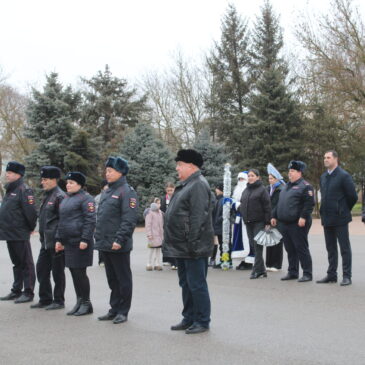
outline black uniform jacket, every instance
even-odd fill
[[[279,200],[276,207],[274,209],[274,217],[285,223],[291,223],[298,222],[299,218],[303,218],[307,220],[311,219],[311,215],[314,207],[314,194],[312,186],[302,178],[292,183],[288,182],[286,186],[280,191]]]
[[[128,185],[126,177],[122,176],[118,181],[109,184],[109,188],[105,191],[103,191],[100,200],[97,215],[97,223],[95,235],[96,244],[95,248],[102,251],[106,251],[118,253],[128,252],[133,249],[133,241],[132,237],[137,221],[137,216],[138,204],[137,195],[134,189]],[[115,241],[122,246],[120,250],[112,250],[112,246]]]
[[[267,191],[263,185],[261,180],[257,180],[257,181],[251,184],[248,183],[246,188],[243,192],[241,198],[241,203],[239,208],[242,217],[245,223],[258,222],[265,222],[266,226],[270,224],[271,214],[271,206],[270,197]]]
[[[337,167],[330,175],[327,171],[322,175],[320,180],[321,202],[320,210],[322,225],[325,226],[335,226],[347,224],[352,220],[351,211],[358,199],[354,183],[351,176],[346,171],[339,167]]]
[[[71,194],[67,193],[60,205],[59,212],[59,218],[58,227],[56,235],[56,240],[64,244],[78,245],[81,241],[89,244],[93,242],[93,238],[96,221],[95,202],[92,196],[83,190],[82,189],[75,193]]]
[[[217,235],[222,235],[223,226],[222,228],[223,220],[223,194],[217,196],[215,202],[213,212],[213,222],[214,234]]]
[[[164,233],[163,252],[166,257],[187,258],[210,257],[212,253],[214,244],[213,237],[212,212],[213,206],[212,195],[207,180],[202,176],[200,171],[197,171],[177,186],[175,190],[165,215],[164,226]]]
[[[41,205],[39,215],[39,228],[40,240],[43,248],[50,249],[54,249],[56,241],[55,236],[58,228],[59,216],[59,211],[60,205],[66,194],[57,186],[51,190],[44,192],[44,198]]]
[[[31,232],[35,229],[37,220],[37,211],[35,205],[35,200],[33,191],[24,182],[22,177],[16,181],[10,183],[5,186],[6,192],[0,208],[0,240],[14,241],[21,240],[29,240]]]

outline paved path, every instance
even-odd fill
[[[67,271],[66,310],[51,312],[30,309],[28,304],[16,305],[11,302],[0,302],[0,358],[2,364],[181,364],[266,364],[270,365],[297,364],[365,364],[365,226],[358,220],[351,224],[353,255],[353,286],[341,288],[338,284],[322,285],[312,283],[283,282],[279,280],[283,273],[269,273],[268,279],[250,280],[248,272],[232,270],[228,272],[210,269],[208,276],[212,302],[212,322],[210,332],[195,336],[169,330],[170,325],[180,321],[181,304],[176,272],[168,268],[161,272],[145,272],[145,266],[147,254],[144,231],[140,228],[135,234],[135,249],[132,256],[134,279],[134,296],[128,323],[117,325],[97,321],[97,316],[106,313],[109,294],[104,269],[96,266],[89,268],[94,309],[93,315],[78,318],[66,316],[65,311],[73,306],[75,299],[70,275]],[[323,238],[319,224],[315,221],[310,237],[315,279],[321,278],[325,273],[327,264]],[[7,294],[12,277],[11,266],[5,243],[0,242],[0,295]],[[33,252],[36,257],[39,248],[38,235],[32,237]]]

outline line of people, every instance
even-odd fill
[[[94,198],[83,189],[86,182],[86,176],[79,172],[70,172],[65,176],[67,194],[58,187],[58,181],[61,177],[61,172],[56,166],[42,166],[40,176],[44,194],[39,213],[39,230],[41,246],[36,268],[39,285],[39,301],[30,307],[34,309],[41,308],[52,310],[64,308],[65,276],[64,270],[67,266],[71,273],[76,295],[76,304],[67,315],[80,316],[92,313],[93,309],[90,299],[90,284],[86,268],[92,265],[94,248],[100,251],[105,265],[107,279],[110,290],[110,310],[104,315],[97,318],[101,320],[113,320],[113,324],[127,321],[132,299],[132,274],[130,266],[130,254],[133,244],[132,236],[137,222],[138,201],[136,192],[127,182],[126,176],[129,170],[127,161],[120,157],[109,157],[105,165],[105,174],[108,187],[103,191],[98,204],[98,215],[96,220],[96,208]],[[0,210],[0,240],[6,240],[13,267],[14,280],[10,293],[0,300],[12,300],[16,303],[25,303],[33,301],[36,277],[29,237],[36,227],[38,217],[33,190],[24,183],[25,166],[13,160],[6,165],[6,192]],[[51,273],[55,284],[53,290],[50,279]]]
[[[126,179],[129,169],[127,161],[120,157],[109,157],[105,165],[107,187],[100,196],[97,217],[94,199],[83,189],[87,177],[79,172],[71,172],[66,175],[66,194],[59,189],[57,183],[62,173],[56,167],[46,166],[41,169],[41,181],[44,193],[39,215],[39,227],[41,248],[37,263],[37,273],[39,284],[39,301],[32,308],[60,309],[64,307],[64,267],[70,268],[76,295],[76,303],[69,315],[80,316],[93,312],[90,296],[90,286],[86,268],[92,264],[94,248],[102,252],[108,284],[111,290],[109,311],[97,319],[119,323],[127,321],[132,299],[132,273],[130,267],[130,254],[133,244],[132,236],[137,222],[138,202],[136,192],[128,184]],[[195,150],[180,150],[175,158],[178,177],[180,181],[169,201],[164,220],[162,249],[164,256],[176,260],[178,276],[183,298],[182,321],[170,328],[175,331],[184,330],[187,335],[209,331],[211,306],[207,282],[208,260],[212,255],[214,231],[213,218],[214,203],[209,185],[201,173],[203,162],[202,156]],[[263,249],[255,240],[255,236],[261,230],[275,225],[281,231],[289,263],[288,272],[281,280],[297,279],[301,282],[312,281],[312,263],[308,242],[308,232],[311,226],[311,215],[314,204],[314,189],[302,176],[306,166],[302,161],[290,161],[289,166],[289,182],[285,185],[277,183],[281,178],[274,172],[270,174],[272,181],[269,192],[263,185],[257,169],[250,169],[247,174],[247,185],[234,205],[238,216],[242,221],[236,219],[237,238],[233,232],[232,258],[244,257],[254,259],[250,279],[266,277],[267,272],[263,259]],[[6,240],[13,265],[14,280],[11,292],[0,300],[13,300],[17,303],[32,302],[34,295],[35,272],[29,239],[36,226],[37,216],[33,191],[24,182],[25,167],[17,162],[9,162],[6,168],[6,194],[0,209],[0,240]],[[347,225],[351,220],[351,210],[357,199],[355,187],[350,175],[338,166],[338,157],[336,151],[327,151],[323,162],[327,170],[321,177],[321,217],[324,228],[329,264],[327,275],[317,283],[331,283],[337,281],[337,267],[338,263],[337,240],[339,241],[343,263],[343,278],[341,285],[351,285],[351,249]],[[147,233],[152,247],[159,248],[162,228],[160,222],[159,241],[154,241],[156,234],[147,228]],[[50,280],[51,272],[55,283],[53,292]],[[299,262],[304,274],[299,279]],[[274,261],[281,256],[278,248]],[[241,238],[245,231],[247,240]]]

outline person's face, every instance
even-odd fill
[[[68,193],[75,193],[79,191],[82,187],[76,181],[72,180],[67,180],[66,189]]]
[[[223,194],[224,193],[220,190],[216,188],[215,189],[215,194],[218,196]]]
[[[279,180],[274,177],[275,176],[270,175],[268,176],[269,184],[271,185],[273,185]]]
[[[159,201],[158,199],[155,203],[158,207],[158,209],[160,209],[161,203],[160,199]]]
[[[298,180],[300,177],[301,179],[302,173],[300,171],[293,169],[289,169],[289,173],[288,174],[289,180],[290,182],[294,182]]]
[[[106,179],[108,183],[112,183],[118,180],[122,177],[122,173],[110,167],[107,167],[106,170]]]
[[[333,168],[337,167],[338,163],[338,158],[334,157],[332,153],[333,152],[329,152],[324,155],[324,166],[328,169],[332,170]]]
[[[5,177],[7,182],[10,183],[15,181],[19,179],[20,177],[21,179],[21,175],[17,173],[10,171],[6,171]]]
[[[41,183],[43,190],[48,191],[56,187],[57,185],[57,180],[55,179],[45,178],[41,178]]]
[[[169,188],[165,188],[167,189],[165,190],[167,195],[171,197],[172,196],[174,192],[174,188],[170,187],[167,187]]]
[[[193,164],[184,162],[182,161],[178,161],[176,165],[176,170],[178,174],[178,177],[180,181],[184,181],[185,180],[196,171]]]
[[[258,179],[259,181],[259,176],[258,176],[251,171],[248,174],[248,183],[252,184],[253,183],[257,181]]]

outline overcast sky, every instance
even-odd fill
[[[8,82],[23,91],[28,90],[30,85],[40,87],[44,84],[45,74],[54,71],[58,72],[62,82],[76,85],[80,76],[90,77],[109,63],[112,72],[115,76],[126,78],[132,82],[149,69],[162,68],[170,62],[172,53],[178,49],[190,57],[199,57],[211,47],[213,40],[219,39],[221,18],[227,8],[229,1],[221,0],[107,0],[100,1],[86,0],[8,0],[1,2],[0,23],[0,65],[2,72],[8,76]],[[281,24],[285,32],[286,47],[290,49],[293,39],[292,32],[300,12],[324,12],[328,8],[329,0],[271,0],[274,9],[281,18]],[[230,2],[235,4],[241,15],[253,19],[259,12],[263,0],[235,0]]]

